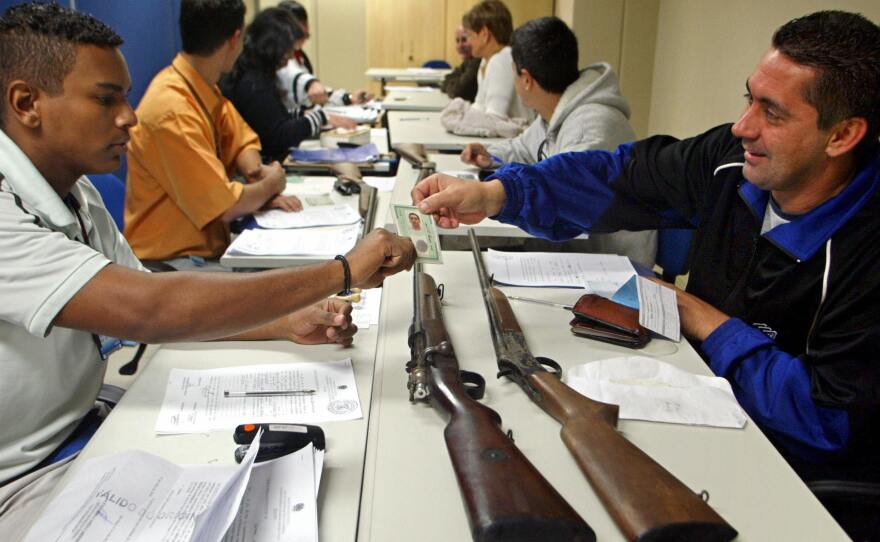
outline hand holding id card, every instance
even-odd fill
[[[398,235],[411,238],[417,254],[417,261],[421,263],[442,263],[442,257],[440,248],[439,237],[435,224],[431,216],[421,213],[415,206],[392,204],[393,218]]]

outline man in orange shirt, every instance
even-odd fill
[[[261,162],[259,139],[217,87],[220,76],[230,71],[241,50],[245,8],[241,0],[184,0],[181,4],[180,25],[183,48],[170,65],[155,76],[137,110],[139,125],[132,127],[125,212],[125,235],[138,257],[143,260],[163,260],[182,270],[221,256],[230,241],[229,222],[266,206],[292,211],[301,210],[299,199],[281,195],[286,182],[283,170],[277,162],[267,165]],[[249,182],[243,184],[229,179],[237,172]]]

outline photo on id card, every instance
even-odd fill
[[[442,263],[442,259],[437,228],[431,216],[423,214],[414,206],[392,204],[394,222],[398,235],[410,238],[414,244],[417,255],[417,261],[421,263]]]

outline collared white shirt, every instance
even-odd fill
[[[111,261],[135,269],[143,269],[113,221],[96,189],[85,177],[79,179],[69,192],[79,204],[79,214],[91,245],[86,245],[77,216],[57,194],[28,158],[4,132],[0,130],[0,254],[0,421],[0,483],[30,469],[51,453],[75,428],[80,418],[90,410],[101,387],[105,367],[91,333],[53,326],[52,322],[60,311],[81,288]]]

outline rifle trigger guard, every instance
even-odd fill
[[[441,283],[441,284],[437,285],[436,291],[439,299],[443,301],[445,290],[445,285]]]
[[[562,370],[560,365],[552,359],[545,357],[535,357],[535,360],[547,369],[551,373],[561,378]]]
[[[485,390],[485,380],[480,374],[464,370],[460,370],[459,374],[466,393],[474,400],[479,400],[483,398]]]

